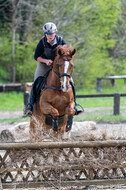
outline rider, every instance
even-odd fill
[[[35,96],[34,91],[35,81],[36,81],[38,77],[43,77],[51,68],[51,66],[53,62],[56,55],[57,46],[67,44],[61,36],[56,35],[57,29],[56,25],[50,21],[43,26],[43,31],[44,35],[37,45],[34,56],[35,59],[38,63],[37,70],[36,68],[34,79],[34,83],[32,86],[30,94],[29,102],[26,106],[25,111],[25,116],[31,116],[34,110]],[[78,110],[75,106],[75,111],[76,115],[83,111],[82,110]],[[75,91],[73,88],[74,93],[75,95]],[[73,87],[74,89],[74,85],[72,85]]]

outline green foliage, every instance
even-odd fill
[[[34,73],[37,65],[37,63],[34,59],[34,51],[37,42],[27,42],[24,44],[19,44],[17,41],[16,43],[15,61],[16,63],[16,81],[18,82],[22,82],[33,81],[34,77]],[[10,37],[7,33],[6,35],[2,35],[0,38],[0,77],[3,79],[9,80],[11,76],[11,47],[12,45]]]
[[[31,6],[28,1],[25,0],[19,4],[17,17],[15,21],[16,23],[16,48],[15,53],[16,75],[16,81],[22,82],[29,81],[33,81],[35,71],[37,64],[33,57],[35,48],[42,35],[42,27],[45,22],[51,21],[57,24],[58,31],[58,35],[61,35],[67,42],[73,44],[71,45],[78,50],[74,58],[74,64],[73,77],[76,85],[76,89],[80,89],[96,85],[96,78],[99,76],[125,74],[126,70],[125,57],[126,53],[125,32],[126,25],[125,24],[125,16],[126,4],[125,0],[81,0],[75,1],[67,0],[42,0],[44,1],[38,0]],[[5,11],[2,7],[2,21],[4,20],[4,27],[1,21],[0,26],[3,26],[3,34],[1,31],[0,44],[0,64],[1,66],[0,77],[10,79],[11,70],[12,34],[10,29],[12,26],[12,10]],[[8,26],[5,16],[11,14]]]
[[[11,71],[10,62],[11,64],[11,42],[10,35],[6,32],[3,33],[2,31],[2,35],[0,37],[0,78],[8,80],[10,79],[10,74],[9,74]]]
[[[89,85],[90,84],[94,84],[94,82],[98,76],[103,76],[107,74],[111,74],[113,69],[111,62],[111,58],[109,56],[108,52],[108,48],[112,48],[115,44],[114,40],[112,38],[112,33],[116,26],[117,21],[119,13],[119,10],[118,1],[98,0],[100,1],[97,0],[93,1],[87,1],[83,2],[83,4],[82,9],[78,10],[79,13],[81,17],[80,18],[80,22],[78,22],[78,25],[83,22],[83,28],[82,26],[80,30],[81,30],[80,35],[82,36],[81,39],[81,44],[77,44],[75,43],[77,48],[79,52],[78,56],[77,54],[76,62],[78,62],[78,57],[80,57],[79,61],[81,61],[77,65],[77,69],[74,69],[77,71],[78,69],[83,72],[83,76],[79,77],[79,80],[77,80],[77,86],[80,88],[84,88],[84,87]],[[78,77],[77,73],[75,73],[75,77],[74,78]],[[83,85],[78,85],[80,83]],[[80,1],[77,2],[80,3]],[[79,25],[78,28],[80,28]]]
[[[36,43],[32,42],[28,42],[30,43],[26,43],[22,45],[19,45],[18,43],[16,50],[16,71],[17,69],[16,75],[17,81],[24,82],[29,82],[27,81],[32,82],[34,79],[34,75],[37,64],[38,63],[34,60],[33,56],[34,58],[34,51],[37,41]]]
[[[0,93],[0,101],[1,99],[0,104],[0,110],[8,110],[12,111],[17,110],[23,110],[23,93],[9,92],[11,93]]]

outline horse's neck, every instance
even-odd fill
[[[49,73],[49,75],[47,79],[47,85],[49,86],[60,87],[61,84],[60,81],[56,75],[53,70]]]

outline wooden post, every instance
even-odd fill
[[[24,109],[27,104],[29,99],[29,93],[30,92],[26,91],[24,93]]]
[[[97,91],[101,92],[102,91],[101,78],[102,77],[98,77],[97,80]]]
[[[114,96],[114,115],[119,115],[120,113],[120,94],[119,93],[115,93]]]
[[[114,85],[115,87],[116,83],[115,79],[111,79],[111,83],[113,87]]]

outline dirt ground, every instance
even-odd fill
[[[74,121],[73,124],[70,136],[71,137],[70,140],[101,140],[124,139],[122,140],[126,139],[126,123],[111,124],[107,123],[97,123],[93,121],[86,121],[80,122]],[[27,140],[28,140],[29,124],[29,122],[16,122],[14,123],[0,122],[0,133],[4,130],[9,130],[13,135],[16,140],[16,141],[21,142]],[[23,111],[10,111],[12,112],[6,111],[0,111],[0,119],[17,118],[23,116]],[[85,110],[89,112],[93,109],[94,112],[95,108],[91,108],[87,110]],[[1,138],[0,140],[1,142]]]

